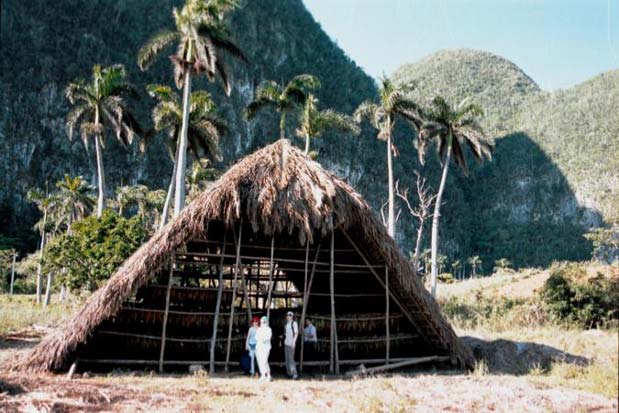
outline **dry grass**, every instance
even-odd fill
[[[35,326],[46,327],[56,327],[60,322],[69,317],[76,311],[80,303],[74,300],[71,300],[63,303],[59,302],[58,297],[53,296],[50,305],[44,308],[37,306],[34,295],[0,295],[0,337],[21,331]]]
[[[475,374],[495,373],[520,375],[539,385],[551,387],[563,387],[588,391],[617,399],[619,395],[619,336],[617,330],[582,330],[575,327],[557,323],[549,318],[543,305],[537,298],[535,290],[541,287],[549,274],[548,270],[529,269],[518,272],[513,272],[441,286],[443,310],[461,336],[474,337],[466,341],[472,346],[477,357],[483,359],[476,365]],[[610,267],[594,263],[586,263],[587,274],[594,277],[598,272],[607,273]]]
[[[523,378],[491,375],[474,376],[426,374],[368,378],[359,380],[276,380],[268,384],[241,377],[204,377],[113,374],[108,376],[97,376],[69,381],[60,376],[42,375],[35,379],[15,375],[0,377],[12,390],[0,396],[0,409],[75,411],[99,411],[122,412],[148,411],[167,412],[207,411],[241,412],[254,411],[285,412],[295,411],[312,412],[423,412],[447,411],[456,412],[537,412],[543,411],[564,412],[614,412],[617,408],[617,402],[598,395],[535,384]]]

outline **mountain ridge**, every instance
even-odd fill
[[[37,215],[24,196],[29,188],[50,186],[65,173],[81,174],[94,183],[93,155],[85,153],[79,140],[68,142],[63,124],[68,107],[61,91],[68,81],[89,75],[92,64],[125,63],[131,80],[142,90],[147,83],[171,83],[169,61],[160,58],[148,72],[138,72],[134,57],[140,45],[160,29],[172,26],[171,7],[183,3],[179,0],[137,0],[129,4],[119,0],[107,3],[80,0],[59,0],[54,8],[46,8],[43,0],[9,0],[2,3],[2,37],[0,85],[0,231],[7,236],[23,237],[28,248],[35,246],[36,238],[30,228]],[[584,189],[580,202],[572,191],[568,164],[556,165],[546,151],[557,149],[535,135],[538,129],[516,130],[512,126],[514,108],[522,108],[525,101],[535,95],[535,110],[543,112],[545,93],[513,63],[484,51],[481,59],[463,51],[466,72],[450,66],[448,52],[442,52],[442,67],[449,68],[447,82],[426,70],[428,81],[419,83],[420,100],[426,102],[436,93],[450,92],[442,86],[451,85],[453,98],[492,84],[495,89],[480,95],[486,99],[489,113],[484,122],[491,134],[497,136],[496,161],[473,167],[469,179],[453,169],[449,177],[441,234],[444,251],[452,260],[480,254],[485,262],[507,257],[517,265],[542,265],[556,259],[587,259],[591,246],[581,237],[589,224],[598,225],[603,220],[595,210],[600,201]],[[230,17],[232,32],[252,63],[247,67],[233,67],[234,86],[230,99],[224,96],[220,86],[199,79],[195,87],[211,91],[232,131],[222,142],[223,168],[277,137],[277,115],[266,113],[250,123],[243,117],[243,107],[249,102],[259,81],[266,79],[284,80],[300,73],[314,73],[324,83],[318,94],[321,104],[350,114],[361,101],[377,96],[375,82],[324,32],[300,0],[250,0]],[[313,143],[324,166],[350,181],[378,212],[386,196],[385,148],[367,124],[359,138],[329,134]],[[144,183],[154,188],[166,188],[172,166],[161,139],[142,157],[134,146],[128,153],[111,141],[104,152],[109,190],[120,184]],[[424,167],[418,163],[410,129],[397,129],[396,141],[401,152],[393,167],[402,187],[414,185],[412,170],[421,170],[437,188],[438,164],[432,155]],[[410,251],[415,234],[415,220],[403,213],[399,222],[396,238],[403,251]],[[147,123],[152,101],[145,97],[135,107],[141,120]],[[476,65],[491,75],[492,82],[476,79]],[[542,116],[534,111],[521,114],[526,119]],[[503,216],[511,217],[512,227],[503,226]],[[294,143],[292,121],[287,132]],[[501,76],[503,67],[510,76]]]

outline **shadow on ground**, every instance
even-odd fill
[[[529,374],[533,369],[539,369],[546,370],[550,369],[552,363],[562,362],[582,366],[589,364],[589,359],[581,356],[573,355],[547,345],[531,342],[521,342],[502,339],[488,341],[476,337],[466,336],[461,339],[472,351],[476,359],[485,361],[490,373],[521,375]]]

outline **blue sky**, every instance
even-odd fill
[[[377,77],[384,73],[389,74],[404,63],[413,62],[440,49],[469,48],[489,51],[513,61],[546,90],[566,88],[582,82],[602,72],[619,68],[619,0],[302,0],[314,17],[345,52],[372,76]]]

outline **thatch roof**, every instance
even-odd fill
[[[415,323],[425,337],[462,366],[472,367],[473,358],[468,348],[463,345],[441,313],[438,304],[428,293],[399,249],[363,198],[346,183],[310,159],[286,140],[280,140],[240,160],[208,189],[188,205],[181,214],[136,251],[116,272],[106,284],[92,295],[81,310],[63,326],[43,339],[27,356],[16,364],[17,368],[32,371],[52,371],[66,368],[79,344],[86,342],[98,325],[120,311],[123,302],[148,281],[168,262],[172,253],[187,241],[205,235],[209,221],[217,220],[231,225],[242,216],[247,217],[254,228],[267,234],[280,233],[298,234],[301,243],[312,241],[315,234],[327,234],[335,227],[353,231],[361,246],[374,259],[387,263],[390,273],[390,289],[415,317]]]

